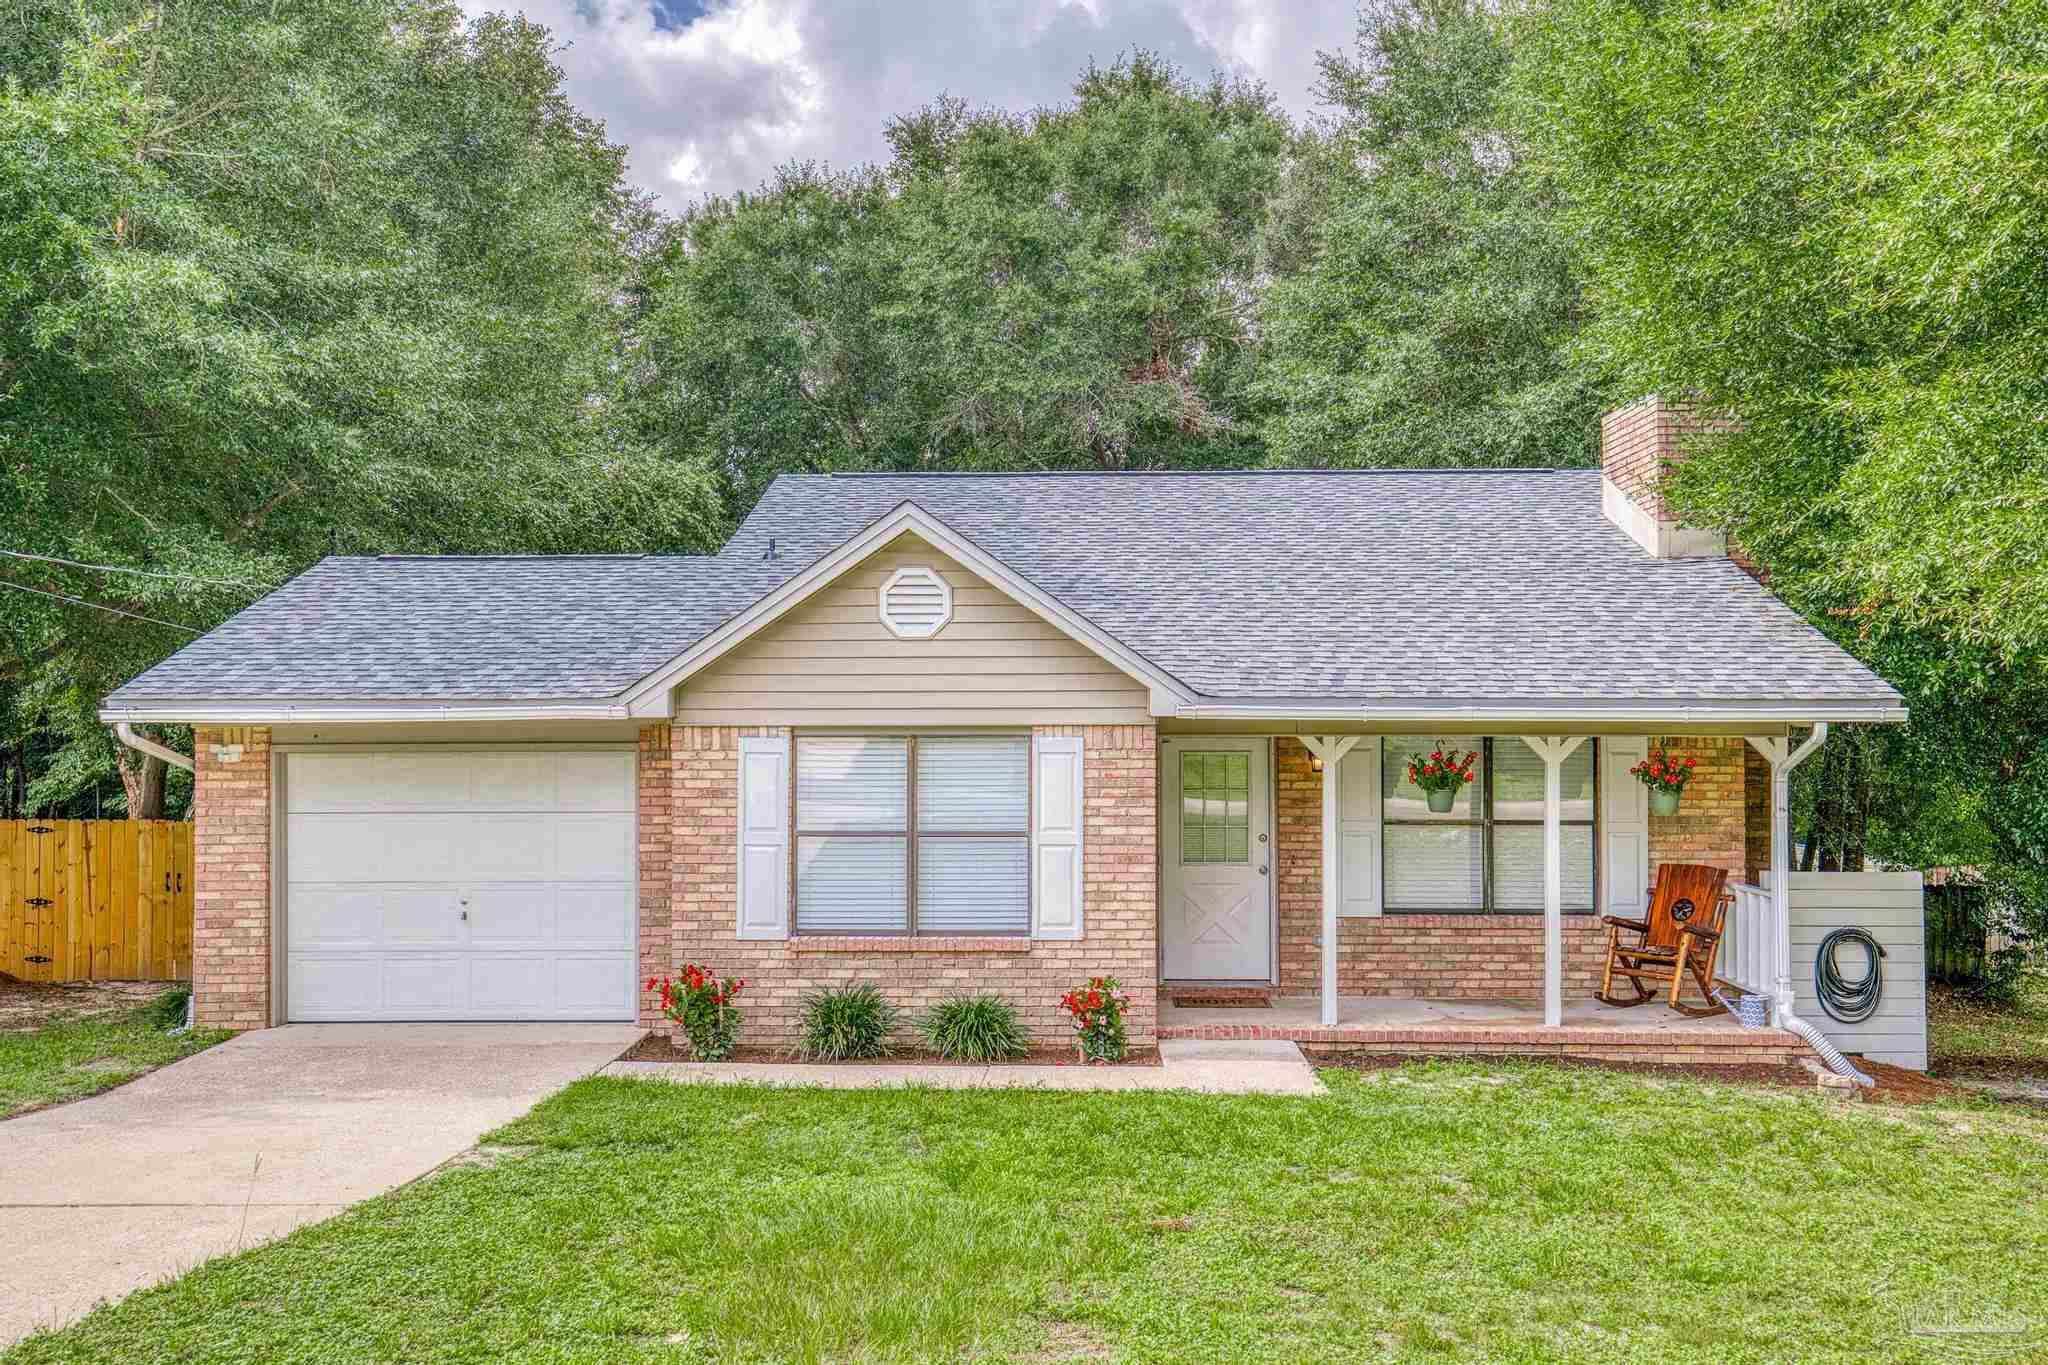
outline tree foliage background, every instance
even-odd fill
[[[688,549],[712,544],[717,516],[706,479],[637,438],[616,416],[634,243],[652,215],[624,186],[622,151],[563,99],[544,30],[500,17],[464,25],[452,5],[401,0],[211,0],[205,5],[95,2],[25,7],[0,32],[0,550],[49,556],[0,569],[0,686],[9,705],[11,805],[47,808],[111,776],[117,753],[91,714],[100,695],[325,552]],[[109,807],[134,794],[146,806],[162,774],[135,767]],[[147,571],[75,571],[50,559]]]
[[[1913,0],[1677,0],[1649,7],[1622,0],[1541,0],[1520,21],[1525,118],[1552,174],[1572,187],[1569,229],[1586,269],[1588,316],[1579,345],[1624,391],[1677,393],[1742,421],[1738,433],[1698,443],[1670,482],[1673,501],[1697,523],[1725,527],[1769,568],[1773,588],[1905,692],[1914,720],[1833,743],[1804,786],[1809,828],[1852,859],[1869,850],[1910,865],[1977,865],[2038,932],[2048,911],[2048,270],[2048,5],[2032,0],[1970,5]]]
[[[945,97],[891,118],[881,165],[780,167],[754,192],[658,212],[628,187],[621,150],[565,100],[546,32],[503,17],[468,22],[441,0],[78,0],[26,8],[0,37],[0,545],[50,559],[0,559],[0,701],[8,724],[0,809],[153,806],[164,774],[124,768],[91,711],[105,691],[328,551],[709,550],[781,471],[1593,464],[1601,410],[1648,392],[1687,396],[1742,425],[1693,451],[1672,492],[1694,521],[1728,528],[1791,603],[1907,693],[1913,724],[1840,734],[1799,787],[1811,856],[1981,867],[2014,905],[2048,906],[2048,749],[2043,746],[2048,575],[2048,1],[1371,0],[1351,51],[1322,55],[1322,113],[1296,124],[1254,83],[1186,74],[1140,52],[1091,65],[1062,103],[1018,114]]]

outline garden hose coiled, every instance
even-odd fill
[[[1881,963],[1886,951],[1868,931],[1859,927],[1837,928],[1825,936],[1817,949],[1814,968],[1814,981],[1816,996],[1824,1011],[1836,1021],[1847,1024],[1859,1023],[1873,1014],[1881,1000],[1883,988]],[[1845,943],[1861,944],[1868,953],[1869,969],[1865,976],[1852,980],[1844,976],[1837,961],[1837,950]]]

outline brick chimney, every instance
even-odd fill
[[[1728,554],[1725,537],[1719,532],[1680,526],[1661,494],[1661,484],[1667,467],[1685,458],[1679,444],[1686,434],[1716,429],[1722,425],[1701,418],[1692,408],[1652,395],[1603,415],[1601,424],[1602,502],[1604,514],[1655,558],[1722,557]]]

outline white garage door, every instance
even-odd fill
[[[615,751],[410,751],[290,754],[286,760],[287,1012],[292,1020],[627,1020],[635,1016],[634,754]]]

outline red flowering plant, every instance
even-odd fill
[[[687,962],[678,978],[648,978],[644,989],[658,991],[662,1014],[681,1026],[695,1061],[724,1061],[733,1054],[742,1017],[732,1003],[747,983],[742,979],[717,977],[710,968]]]
[[[1630,774],[1654,791],[1681,793],[1692,776],[1696,765],[1695,757],[1673,755],[1660,748],[1652,748],[1646,758],[1629,769]]]
[[[1446,792],[1455,793],[1474,780],[1474,767],[1480,755],[1478,750],[1461,751],[1454,748],[1446,748],[1440,739],[1437,748],[1427,755],[1411,754],[1407,767],[1407,781],[1427,793]]]
[[[1082,1058],[1087,1061],[1121,1062],[1127,1054],[1128,1043],[1124,1017],[1130,1006],[1129,997],[1121,992],[1120,983],[1116,977],[1096,976],[1084,985],[1068,991],[1059,1004],[1073,1019]]]

